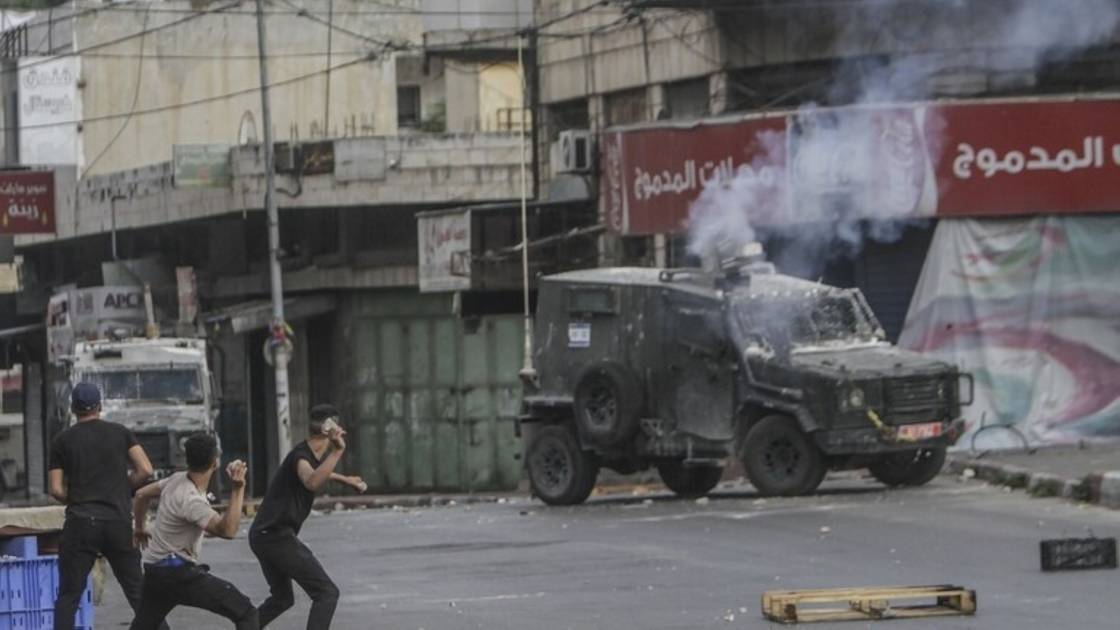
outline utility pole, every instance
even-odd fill
[[[524,320],[523,365],[519,375],[528,382],[534,380],[537,374],[533,361],[533,320],[530,305],[529,248],[527,221],[528,217],[527,206],[526,139],[528,132],[525,123],[525,108],[527,103],[525,70],[523,45],[525,33],[517,32],[517,62],[521,94],[521,122],[519,131],[520,143],[520,196],[521,250]]]
[[[275,164],[269,92],[269,83],[266,52],[266,31],[263,0],[256,0],[260,84],[266,181],[265,202],[267,214],[270,263],[271,295],[273,310],[273,318],[268,343],[272,353],[272,361],[275,371],[275,383],[278,457],[282,459],[291,448],[291,433],[288,365],[290,348],[287,338],[287,326],[284,319],[282,272],[279,259],[280,245],[279,222],[275,185]]]

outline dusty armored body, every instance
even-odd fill
[[[942,468],[946,449],[958,436],[962,386],[971,390],[971,380],[952,366],[892,346],[858,290],[840,289],[777,274],[769,264],[739,258],[718,271],[607,268],[565,273],[541,279],[535,326],[536,375],[527,386],[524,418],[527,466],[534,493],[549,504],[575,504],[587,499],[601,466],[627,474],[655,466],[669,489],[683,496],[700,496],[717,486],[728,457],[739,457],[753,485],[764,495],[796,495],[814,492],[829,469],[869,468],[874,477],[889,485],[923,485]]]

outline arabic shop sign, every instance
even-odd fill
[[[419,252],[419,287],[421,292],[438,292],[467,290],[471,288],[470,252],[471,248],[471,215],[468,209],[426,213],[419,216],[417,221]]]
[[[1120,100],[1087,101],[975,102],[965,104],[832,108],[703,123],[686,127],[643,128],[606,133],[603,144],[603,204],[611,229],[629,235],[685,230],[690,205],[707,186],[750,183],[758,198],[756,224],[782,222],[799,215],[788,208],[800,209],[843,196],[856,211],[877,217],[967,216],[971,217],[1120,211]],[[837,128],[848,129],[834,150],[820,150],[813,142]]]
[[[55,233],[54,178],[52,171],[0,171],[0,234],[25,234],[46,233],[51,234]]]
[[[1110,212],[1120,212],[1120,100],[1071,102],[1033,102],[988,104],[964,104],[943,108],[944,148],[937,167],[939,178],[938,216],[992,216]]]
[[[175,188],[193,187],[228,187],[232,180],[232,171],[230,161],[230,145],[214,144],[192,144],[190,145],[174,145],[172,150],[173,154],[173,165]]]

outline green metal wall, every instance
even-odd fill
[[[461,319],[451,314],[450,300],[443,296],[377,294],[358,297],[350,310],[342,341],[349,355],[347,374],[341,375],[354,415],[349,424],[356,425],[356,448],[347,469],[357,468],[373,489],[382,491],[477,490],[513,489],[520,480],[520,443],[515,436],[515,421],[520,409],[521,388],[517,374],[520,366],[523,320],[517,315]]]

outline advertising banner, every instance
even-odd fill
[[[850,212],[862,218],[975,217],[1094,213],[1120,210],[1120,100],[1055,101],[1033,100],[807,109],[795,112],[736,119],[715,119],[684,126],[644,127],[606,131],[601,146],[602,204],[610,229],[625,235],[684,232],[692,204],[707,186],[724,185],[737,176],[757,179],[750,220],[753,225],[804,222],[825,219],[830,212]]]
[[[1120,216],[1045,217],[1011,220],[956,220],[939,222],[901,335],[900,345],[950,362],[973,374],[976,386],[976,403],[963,408],[969,434],[957,446],[967,448],[978,431],[977,448],[1022,447],[1022,437],[1033,444],[1072,442],[1084,439],[1120,437],[1120,319],[1120,278],[1116,273],[1116,261],[1120,256]]]

